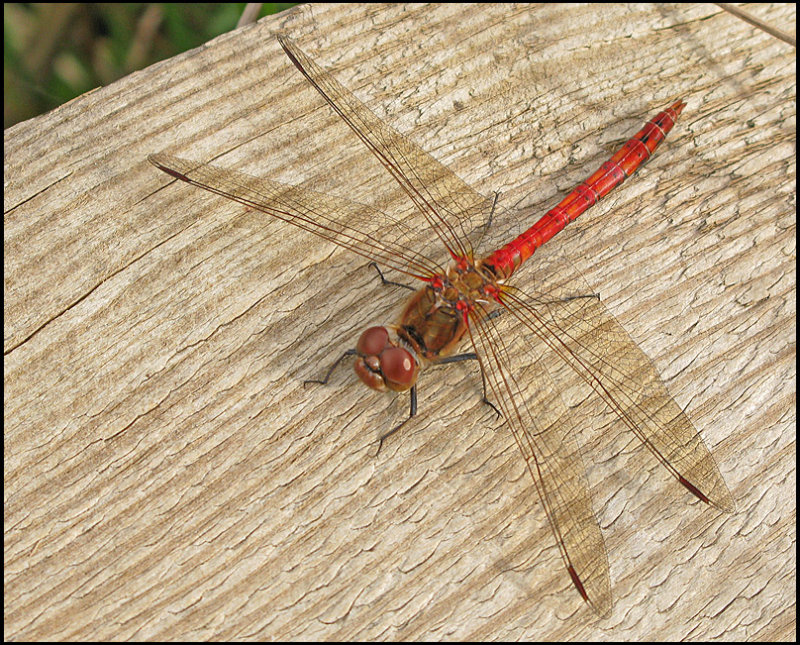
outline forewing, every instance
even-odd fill
[[[570,416],[547,371],[535,346],[537,339],[520,336],[507,336],[497,328],[515,327],[516,320],[506,312],[496,318],[487,318],[484,312],[470,315],[469,335],[487,382],[491,402],[499,408],[521,451],[540,497],[561,554],[573,582],[585,600],[602,616],[610,614],[612,604],[607,556],[601,532],[593,510],[583,464],[575,438],[577,431],[575,418]]]
[[[404,223],[369,206],[331,195],[315,192],[296,186],[284,184],[164,154],[149,155],[148,160],[161,170],[178,179],[223,196],[315,234],[385,267],[389,267],[423,280],[442,270],[438,263],[416,252],[421,233],[413,231]]]
[[[493,199],[483,196],[459,178],[454,172],[438,161],[412,141],[383,122],[345,87],[301,50],[291,39],[284,35],[278,35],[278,39],[290,59],[406,191],[427,223],[426,229],[436,234],[452,255],[472,256],[470,237],[479,235],[492,210]]]

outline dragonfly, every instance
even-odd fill
[[[361,381],[374,390],[411,392],[411,416],[416,412],[416,386],[420,374],[428,365],[464,359],[477,359],[483,380],[484,398],[501,416],[514,438],[540,498],[562,560],[577,591],[597,614],[608,617],[613,606],[606,547],[594,512],[585,470],[575,436],[580,424],[563,400],[562,389],[577,382],[588,385],[664,466],[695,498],[729,513],[735,504],[711,454],[687,415],[671,396],[646,354],[591,291],[571,263],[556,254],[536,270],[533,293],[511,284],[509,279],[541,247],[638,169],[668,135],[686,104],[678,100],[650,120],[601,167],[523,233],[500,248],[484,254],[477,252],[497,207],[496,200],[479,193],[413,141],[389,126],[284,33],[277,37],[289,59],[394,178],[414,205],[413,215],[397,218],[355,201],[164,154],[151,155],[147,159],[170,176],[229,199],[293,225],[418,282],[397,323],[366,328],[349,354],[355,356],[354,369]],[[471,352],[457,353],[462,342],[468,342]]]

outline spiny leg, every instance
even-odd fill
[[[379,445],[375,457],[379,454],[385,439],[394,434],[412,418],[416,415],[417,409],[417,395],[416,384],[410,389],[410,411],[409,416],[391,430],[379,437]],[[451,356],[437,361],[437,365],[472,360],[477,360],[477,355],[472,352]],[[486,380],[481,369],[481,374],[483,390],[482,402],[492,408],[499,418],[501,414],[494,404],[489,401],[486,394]]]
[[[325,375],[323,379],[315,379],[305,380],[303,383],[305,388],[308,383],[327,385],[328,382],[333,372],[341,363],[346,358],[356,354],[356,349],[348,349],[334,362]]]
[[[470,360],[477,360],[477,356],[474,352],[471,352],[443,358],[435,363],[438,365],[465,361]],[[502,416],[500,412],[494,404],[488,399],[486,387],[486,380],[482,369],[480,370],[482,382],[482,402],[492,408],[496,414],[498,419]]]
[[[600,300],[600,293],[592,293],[590,294],[584,294],[564,297],[556,300],[544,301],[543,300],[542,304],[548,304],[568,302],[573,300],[582,299],[595,299]]]
[[[500,196],[500,191],[494,191],[494,197],[492,205],[488,219],[484,227],[487,231],[491,227],[493,220],[495,209]]]
[[[396,432],[412,418],[416,415],[417,409],[417,400],[416,385],[413,385],[410,391],[410,412],[408,417],[390,431],[384,434],[379,437],[379,445],[375,455],[377,457],[381,449],[385,439]]]
[[[391,285],[401,287],[413,291],[417,291],[417,289],[411,286],[396,282],[388,280],[385,278],[377,263],[375,262],[370,262],[368,266],[374,267],[377,271],[383,285]]]

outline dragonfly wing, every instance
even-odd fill
[[[331,75],[306,54],[287,36],[278,34],[278,40],[293,63],[349,126],[409,195],[420,213],[427,221],[427,230],[434,231],[450,252],[462,256],[472,256],[472,249],[468,248],[470,235],[479,235],[492,210],[494,199],[483,196],[458,177],[454,172],[431,156],[416,144],[383,122],[365,105]]]
[[[560,552],[575,585],[582,596],[599,615],[610,615],[612,603],[607,555],[601,532],[593,510],[583,464],[575,437],[577,431],[575,418],[570,415],[540,358],[535,356],[526,338],[499,333],[498,325],[505,327],[514,322],[512,316],[505,314],[488,320],[485,315],[475,314],[470,316],[469,335],[488,385],[490,399],[501,411],[523,456],[541,499]]]
[[[733,499],[711,454],[689,418],[671,396],[649,358],[596,296],[592,296],[588,285],[570,261],[549,249],[537,265],[535,298],[515,288],[508,288],[503,295],[510,310],[527,329],[526,336],[535,335],[564,360],[605,402],[637,436],[679,482],[702,500],[728,512],[736,508]]]
[[[207,164],[202,164],[166,154],[149,155],[148,160],[161,170],[178,179],[223,196],[315,234],[364,257],[412,276],[423,279],[442,271],[438,263],[416,251],[421,233],[412,231],[406,224],[369,206],[331,195],[316,192],[299,187],[259,178]]]

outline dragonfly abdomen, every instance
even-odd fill
[[[674,125],[685,104],[678,101],[646,123],[642,129],[628,141],[590,177],[571,192],[555,207],[549,211],[530,228],[508,244],[495,252],[483,261],[483,265],[491,270],[498,279],[506,279],[540,247],[624,181],[638,169],[645,160],[649,158]]]

